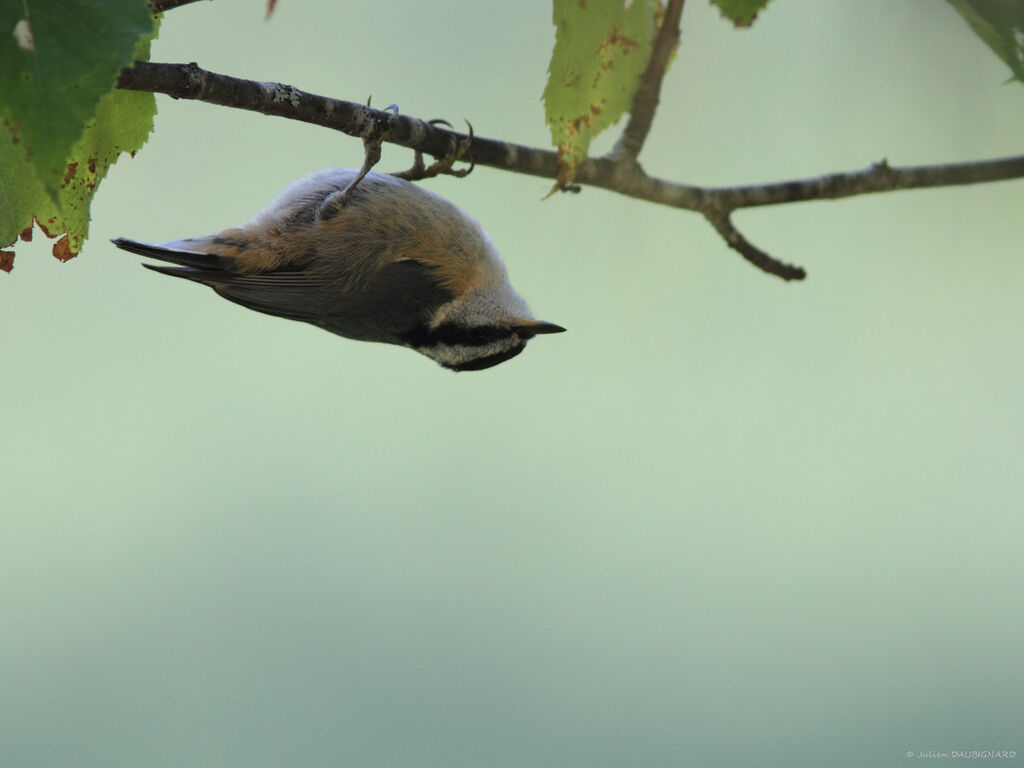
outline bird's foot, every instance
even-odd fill
[[[329,219],[341,208],[347,205],[352,193],[369,172],[381,159],[381,147],[399,113],[399,107],[394,103],[385,109],[391,113],[386,119],[374,119],[367,136],[363,138],[364,148],[364,161],[357,176],[342,190],[332,193],[321,203],[318,213],[318,219]]]
[[[469,168],[453,169],[454,163],[467,159],[471,149],[473,137],[473,128],[467,119],[468,135],[460,139],[452,136],[448,153],[442,157],[437,159],[429,166],[425,165],[422,151],[416,150],[412,167],[405,171],[392,173],[395,177],[411,181],[417,181],[443,175],[448,175],[462,178],[470,174],[476,165],[470,158]],[[428,121],[431,125],[444,125],[451,128],[451,124],[441,118]]]

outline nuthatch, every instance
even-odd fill
[[[153,270],[207,285],[222,297],[259,312],[306,322],[347,338],[407,346],[456,371],[486,369],[518,355],[535,335],[563,332],[564,327],[536,320],[509,282],[506,269],[490,238],[477,221],[448,201],[412,183],[386,174],[371,172],[349,189],[358,172],[350,168],[317,172],[291,185],[266,209],[241,226],[209,235],[150,245],[126,239],[112,241],[126,251],[168,262],[174,266],[144,264]]]

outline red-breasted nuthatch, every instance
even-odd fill
[[[112,241],[120,248],[177,266],[144,264],[155,271],[207,285],[224,298],[260,312],[310,323],[347,338],[407,346],[456,371],[486,369],[518,355],[534,335],[562,332],[561,326],[536,320],[508,280],[507,271],[493,243],[478,222],[450,202],[410,182],[372,171],[353,188],[348,189],[358,172],[349,168],[317,172],[289,186],[268,208],[243,225],[206,236],[150,245],[126,239]]]

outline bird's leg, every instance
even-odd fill
[[[392,173],[395,177],[411,181],[417,181],[442,175],[449,175],[461,178],[467,176],[476,165],[471,160],[469,168],[452,170],[454,163],[467,157],[471,148],[473,137],[473,128],[467,119],[468,131],[468,136],[460,141],[452,138],[448,154],[436,160],[429,166],[425,166],[422,151],[415,150],[413,167],[405,171]],[[441,119],[436,119],[428,121],[432,125],[440,124],[451,127],[450,123]]]
[[[358,175],[342,190],[333,192],[324,199],[319,208],[317,215],[319,219],[329,219],[342,207],[346,205],[353,191],[367,174],[381,159],[381,146],[391,128],[394,118],[398,116],[399,108],[395,103],[385,108],[392,113],[385,121],[375,120],[369,135],[363,139],[364,145],[364,161]]]

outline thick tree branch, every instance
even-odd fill
[[[733,248],[758,267],[787,280],[803,278],[803,270],[777,261],[748,242],[732,224],[730,216],[737,209],[812,200],[833,199],[894,190],[982,183],[1024,177],[1024,156],[963,163],[898,168],[882,161],[862,170],[769,184],[718,188],[687,185],[650,176],[628,155],[624,161],[614,157],[587,158],[580,166],[574,181],[656,203],[702,213]],[[469,137],[410,116],[397,116],[362,105],[303,92],[291,86],[240,79],[205,71],[194,64],[138,63],[121,71],[117,84],[120,88],[154,92],[309,122],[365,139],[379,132],[382,121],[391,121],[385,140],[439,158],[449,153],[453,142],[464,142]],[[464,160],[473,163],[556,180],[558,176],[557,152],[475,136]]]
[[[659,31],[654,40],[650,59],[634,98],[629,119],[610,156],[619,161],[636,161],[650,130],[659,102],[662,82],[669,63],[680,40],[680,20],[685,0],[669,0]]]
[[[172,64],[136,62],[133,67],[122,70],[117,82],[119,88],[163,93],[173,97],[195,100],[303,121],[329,128],[363,139],[373,135],[376,125],[391,118],[391,126],[385,141],[443,158],[450,150],[453,141],[460,142],[469,137],[405,115],[392,116],[390,112],[374,109],[363,105],[304,92],[289,85],[254,81],[217,74],[202,69],[196,64]],[[553,179],[557,173],[557,156],[552,152],[474,136],[466,161]]]

